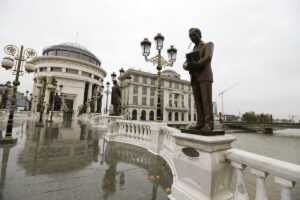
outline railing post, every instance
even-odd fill
[[[246,167],[245,165],[235,162],[231,161],[231,166],[235,168],[234,169],[236,173],[236,187],[234,193],[233,199],[236,200],[249,200],[249,196],[246,190],[245,185],[243,173],[243,171]]]
[[[162,126],[166,126],[168,124],[164,123],[152,123],[150,127],[150,144],[149,151],[153,153],[154,154],[158,155],[161,147],[162,138],[160,133],[161,129]]]
[[[266,183],[266,179],[269,174],[266,172],[252,168],[250,172],[256,176],[256,196],[255,200],[268,200],[267,194]]]
[[[292,188],[294,187],[296,183],[293,181],[292,181],[278,177],[275,176],[275,183],[278,183],[281,187],[281,200],[292,200]]]

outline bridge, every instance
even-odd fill
[[[289,129],[300,128],[300,123],[283,123],[277,122],[273,123],[257,122],[248,122],[230,121],[223,121],[222,124],[227,127],[229,128],[240,129],[245,130],[251,132],[261,131],[265,133],[270,133],[272,134],[274,129]]]

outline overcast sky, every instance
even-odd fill
[[[224,94],[224,112],[228,114],[237,114],[252,111],[259,113],[272,113],[274,118],[287,118],[291,115],[300,115],[300,11],[300,1],[296,0],[277,1],[273,0],[230,0],[226,1],[214,0],[203,1],[199,0],[147,0],[77,0],[0,0],[0,54],[1,58],[5,56],[3,49],[7,44],[22,45],[35,49],[41,55],[43,48],[50,45],[66,42],[76,42],[84,46],[101,59],[103,68],[107,71],[108,75],[105,81],[111,80],[110,75],[113,71],[117,72],[122,66],[125,70],[131,67],[145,71],[156,73],[156,67],[150,63],[146,63],[141,54],[140,42],[146,36],[152,41],[151,56],[155,56],[156,52],[153,38],[159,32],[165,36],[163,55],[167,60],[166,50],[173,44],[178,50],[177,60],[173,68],[184,79],[190,80],[189,74],[181,68],[190,44],[187,31],[192,27],[197,27],[201,29],[204,41],[212,41],[215,45],[212,67],[214,75],[213,94],[213,101],[217,102],[219,111],[221,111],[221,101],[220,92],[237,83],[239,84]],[[32,75],[25,74],[21,79],[20,91],[32,90]],[[10,72],[0,68],[0,82],[12,81],[13,77]]]

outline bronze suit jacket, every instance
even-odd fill
[[[213,55],[214,45],[212,42],[205,43],[201,42],[198,46],[195,46],[193,51],[199,51],[200,53],[200,60],[197,61],[197,66],[189,71],[191,76],[191,81],[192,83],[196,81],[200,82],[203,81],[209,81],[213,82],[213,76],[211,66],[211,60]]]
[[[121,105],[121,90],[119,86],[117,85],[116,85],[112,87],[111,102],[111,104],[116,105]]]

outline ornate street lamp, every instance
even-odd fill
[[[116,80],[116,76],[117,76],[114,71],[111,75],[112,81],[115,81]]]
[[[157,121],[161,121],[163,120],[162,116],[161,101],[161,90],[160,92],[161,87],[160,83],[161,75],[161,70],[163,66],[168,66],[172,67],[174,62],[176,61],[177,49],[172,46],[167,50],[168,55],[169,59],[169,62],[164,59],[161,55],[161,51],[163,48],[164,36],[162,36],[159,32],[154,38],[154,39],[156,43],[156,49],[158,50],[158,54],[155,56],[149,59],[147,58],[150,54],[151,42],[146,38],[140,43],[142,48],[142,54],[145,58],[145,62],[150,62],[157,66],[158,73],[157,76]]]
[[[64,107],[64,97],[62,92],[63,86],[61,83],[59,86],[60,95],[61,99],[60,111],[62,111]]]
[[[106,112],[105,112],[107,115],[108,111],[108,95],[110,94],[109,87],[110,83],[108,82],[106,83],[107,89],[104,93],[106,94]]]
[[[30,73],[35,71],[35,66],[29,59],[36,56],[37,54],[35,50],[29,48],[24,50],[23,44],[20,49],[13,45],[7,45],[4,49],[5,53],[9,55],[13,56],[13,58],[9,57],[5,57],[1,62],[1,66],[7,70],[13,68],[13,66],[15,66],[13,70],[13,75],[15,75],[15,79],[13,82],[13,90],[10,107],[9,116],[7,124],[6,133],[4,138],[0,140],[0,143],[14,143],[18,140],[12,137],[13,124],[14,112],[15,112],[16,100],[17,88],[20,84],[19,80],[19,76],[21,76],[24,74],[23,67],[24,66],[26,72]],[[25,62],[25,67],[24,65]]]
[[[29,111],[31,111],[32,107],[33,95],[34,94],[30,93],[30,97],[29,106]]]
[[[125,71],[124,70],[122,67],[119,71],[120,73],[120,77],[122,77],[123,76]]]

